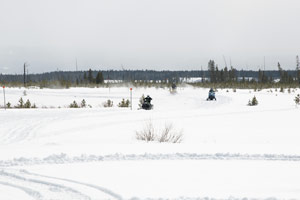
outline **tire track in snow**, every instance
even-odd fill
[[[119,195],[103,187],[98,186],[91,184],[81,182],[73,180],[68,179],[60,178],[49,176],[33,173],[27,172],[29,171],[24,170],[23,172],[33,176],[43,177],[57,180],[60,180],[77,184],[85,186],[96,189],[97,190],[99,190],[104,193],[109,195],[118,200],[122,200],[123,198]]]
[[[37,199],[53,199],[51,198],[58,199],[63,199],[67,198],[70,199],[91,200],[89,196],[82,193],[70,187],[63,185],[54,183],[39,179],[34,179],[29,177],[24,176],[24,173],[18,173],[6,172],[8,171],[2,169],[0,172],[0,179],[4,179],[3,183],[5,183],[9,185],[13,185],[16,187],[25,191],[29,194]],[[24,183],[27,187],[31,187],[29,188],[24,188],[19,185],[24,185]],[[39,190],[36,191],[30,188],[34,188]]]
[[[297,200],[295,199],[287,199],[271,197],[267,198],[254,198],[244,197],[242,198],[236,197],[230,196],[232,197],[222,198],[204,197],[187,197],[169,198],[142,198],[134,197],[128,200]]]
[[[45,117],[41,117],[38,119],[33,119],[29,120],[26,118],[22,119],[17,123],[13,123],[13,127],[2,135],[1,136],[0,142],[3,144],[21,143],[22,142],[34,139],[34,138],[38,137],[38,131],[42,129],[46,124],[54,122],[63,119],[63,117],[56,117],[49,116]]]
[[[69,183],[77,184],[83,186],[92,188],[100,191],[108,195],[114,199],[121,200],[125,199],[119,195],[105,188],[90,184],[68,179],[60,178],[44,175],[29,172],[26,170],[21,170],[19,171],[30,176],[45,178],[55,180],[57,180]],[[232,196],[224,198],[202,197],[188,197],[180,196],[182,197],[174,198],[145,198],[133,197],[128,199],[131,200],[284,200],[279,198],[273,197],[263,198],[235,197]],[[38,191],[35,191],[31,189],[12,184],[4,182],[0,182],[0,184],[2,184],[7,186],[11,186],[22,190],[31,196],[38,200],[42,200],[44,199]],[[15,175],[10,175],[13,176],[17,176]],[[75,197],[71,198],[73,200],[74,198]]]
[[[20,186],[6,182],[4,182],[0,181],[0,185],[8,186],[13,188],[18,189],[23,191],[27,194],[34,199],[41,200],[43,199],[41,194],[38,191],[34,190],[31,189],[26,187]]]

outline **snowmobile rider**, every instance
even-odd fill
[[[216,100],[215,93],[215,92],[212,87],[209,91],[209,95],[207,99],[207,101],[210,100]]]
[[[148,94],[147,97],[144,98],[144,102],[151,104],[151,101],[152,99]]]
[[[171,88],[173,89],[171,90],[175,90],[177,87],[175,83],[172,83]]]

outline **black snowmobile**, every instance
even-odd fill
[[[147,95],[146,99],[145,97],[142,105],[142,109],[149,110],[150,110],[154,107],[153,106],[151,103],[152,98],[148,95]]]
[[[207,99],[207,101],[216,100],[215,93],[215,91],[211,88],[209,91],[209,95]]]
[[[172,90],[176,90],[177,88],[176,84],[174,83],[172,83],[171,88]]]
[[[170,90],[170,93],[173,94],[177,93],[177,87],[175,83],[172,83]]]

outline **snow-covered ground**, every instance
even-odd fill
[[[130,90],[126,87],[100,88],[42,89],[27,89],[24,97],[24,88],[6,88],[6,98],[12,105],[16,105],[21,96],[25,102],[28,99],[37,105],[38,109],[0,109],[0,199],[73,199],[225,199],[300,199],[300,144],[299,119],[300,109],[295,107],[294,99],[300,90],[282,93],[274,89],[255,92],[251,90],[242,90],[222,89],[216,93],[217,101],[206,102],[208,89],[187,87],[179,87],[177,94],[170,94],[169,89],[155,88],[133,88],[133,109],[116,107],[119,102],[130,97]],[[148,143],[136,140],[136,131],[142,130],[149,121],[153,124],[156,130],[160,130],[167,124],[173,124],[174,130],[183,134],[183,142],[178,144],[152,142]],[[153,98],[154,110],[148,111],[138,109],[139,99],[142,94],[149,95]],[[75,99],[79,104],[83,98],[91,108],[66,108]],[[260,105],[251,107],[246,105],[255,94]],[[102,104],[109,99],[115,103],[113,108],[104,108]],[[1,90],[0,98],[4,98]]]

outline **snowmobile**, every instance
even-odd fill
[[[174,83],[172,83],[171,88],[172,90],[176,90],[177,88],[176,84]]]
[[[177,92],[177,87],[175,83],[172,83],[170,90],[171,95],[172,94],[176,94]]]
[[[153,106],[151,103],[152,98],[148,95],[147,95],[146,99],[145,97],[142,105],[142,109],[149,110],[150,110],[154,107]]]
[[[215,91],[211,88],[209,91],[209,95],[207,99],[207,101],[211,100],[209,101],[213,100],[216,100],[215,93]]]

